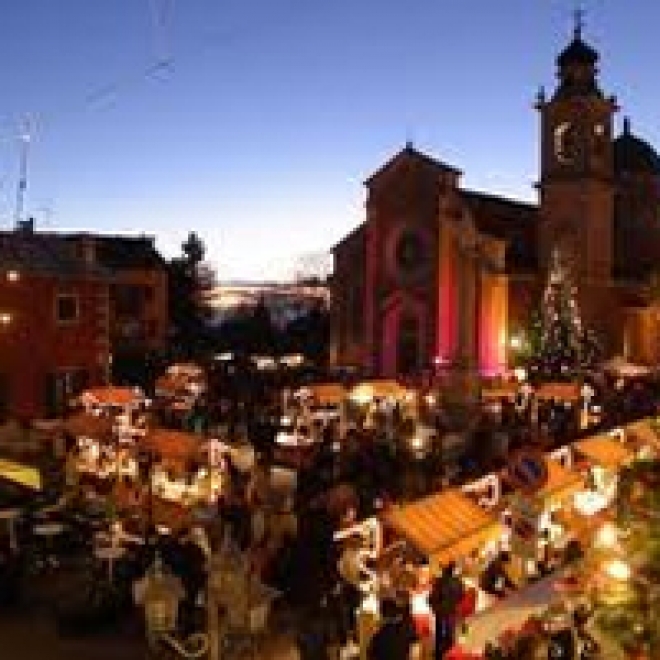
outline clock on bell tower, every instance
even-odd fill
[[[590,282],[607,280],[611,277],[613,205],[614,200],[612,143],[612,118],[617,109],[615,98],[602,95],[597,78],[598,53],[582,39],[582,20],[578,13],[572,40],[557,58],[558,85],[548,100],[542,91],[537,98],[536,108],[540,115],[540,178],[537,185],[540,199],[538,238],[540,265],[545,272],[554,247],[573,253],[565,256],[572,261],[575,278],[586,285]]]

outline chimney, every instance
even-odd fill
[[[17,231],[24,233],[28,233],[30,234],[34,233],[35,227],[35,221],[33,217],[23,220],[19,220],[16,227]]]
[[[80,254],[85,264],[89,266],[96,264],[96,246],[94,237],[86,235],[80,238]]]

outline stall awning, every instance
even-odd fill
[[[344,386],[338,383],[323,383],[310,385],[305,388],[310,396],[317,402],[322,405],[340,404],[347,396],[347,391]]]
[[[162,459],[181,460],[186,460],[193,457],[201,451],[201,442],[199,436],[186,432],[168,429],[151,429],[140,443],[146,448],[157,453]]]
[[[558,503],[571,495],[583,486],[583,478],[579,473],[566,469],[555,460],[546,456],[545,460],[548,472],[547,483],[539,490],[539,496],[548,503]]]
[[[113,386],[107,386],[89,389],[83,392],[80,397],[83,404],[89,405],[112,406],[124,407],[139,404],[144,398],[142,392],[137,388]]]
[[[385,513],[384,522],[437,566],[458,558],[480,547],[490,539],[497,537],[503,531],[500,523],[492,517],[459,490],[450,489],[410,504],[394,507]]]
[[[576,442],[574,445],[576,451],[585,458],[603,467],[616,469],[633,458],[633,453],[622,443],[616,440],[601,436],[595,436]]]
[[[546,383],[539,386],[535,392],[536,397],[540,399],[554,399],[572,402],[580,399],[580,385],[576,383],[567,383],[558,382],[554,383]]]
[[[483,388],[481,391],[481,398],[485,400],[490,399],[500,399],[504,398],[513,399],[521,387],[518,383],[507,383],[502,385]]]
[[[75,437],[86,437],[98,440],[109,439],[112,435],[112,420],[106,417],[94,415],[89,413],[81,412],[70,416],[63,420],[62,426],[63,430]]]
[[[381,398],[388,397],[396,399],[403,399],[411,392],[396,381],[392,380],[372,380],[360,383],[351,389],[350,393],[350,397],[354,399],[362,399]]]
[[[42,484],[40,471],[36,468],[9,460],[5,459],[0,459],[0,478],[26,487],[33,490],[41,490]]]
[[[660,438],[653,429],[651,425],[652,423],[650,419],[644,419],[624,426],[624,432],[626,440],[630,439],[632,447],[639,448],[640,445],[645,445],[657,451],[660,451]]]
[[[645,366],[628,362],[623,356],[615,356],[602,365],[603,370],[604,370],[622,378],[638,378],[646,376],[651,373],[651,369]]]

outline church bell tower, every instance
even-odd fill
[[[617,107],[614,97],[605,97],[598,85],[598,53],[582,39],[582,15],[577,12],[572,40],[556,59],[558,83],[550,99],[546,99],[544,92],[540,92],[535,106],[540,115],[540,157],[538,250],[541,273],[546,274],[552,250],[558,248],[570,265],[572,278],[578,288],[580,305],[585,319],[597,325],[610,285],[612,273],[612,246],[614,195],[612,137],[612,119]]]

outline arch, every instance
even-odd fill
[[[409,296],[404,296],[399,293],[394,295],[385,306],[383,324],[382,348],[380,363],[380,371],[384,376],[395,377],[399,375],[410,375],[420,370],[425,366],[426,354],[426,325],[428,314],[426,306],[421,302]]]

